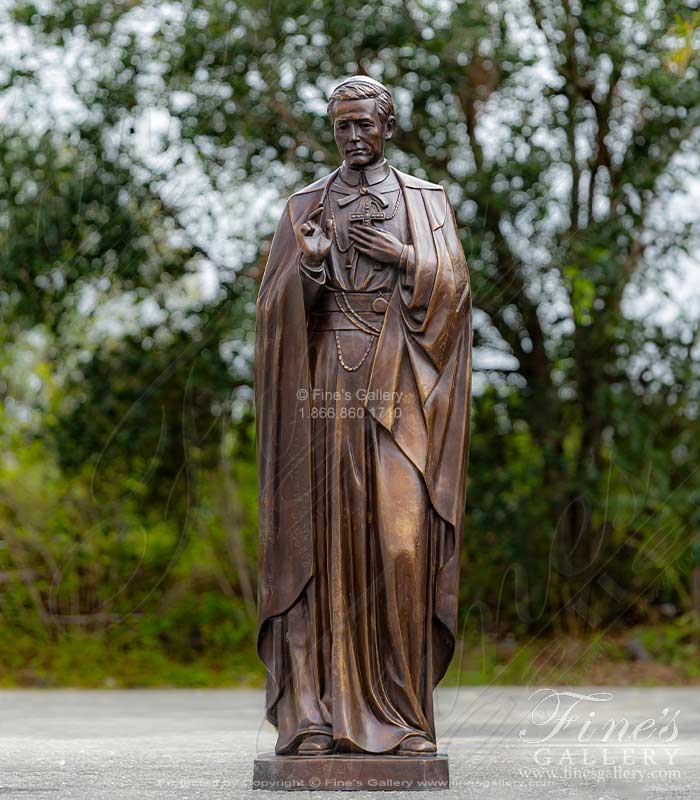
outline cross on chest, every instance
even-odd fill
[[[362,212],[350,213],[350,222],[353,223],[359,222],[365,225],[369,225],[373,222],[385,221],[385,212],[380,210],[369,198],[365,200]]]

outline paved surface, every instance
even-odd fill
[[[251,789],[252,765],[255,754],[271,750],[274,744],[274,731],[262,721],[262,693],[241,691],[30,691],[0,691],[0,798],[100,800],[219,800],[281,797],[348,798],[349,794],[326,791],[277,794]],[[439,792],[354,793],[353,798],[431,797],[482,798],[489,800],[638,800],[700,800],[700,689],[650,689],[572,690],[580,694],[596,693],[598,700],[547,696],[546,690],[531,698],[533,690],[522,688],[459,688],[438,691],[437,706],[440,748],[450,756],[451,790]],[[604,738],[613,721],[617,726],[605,743]],[[566,728],[562,721],[577,716]]]

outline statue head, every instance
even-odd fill
[[[363,168],[372,165],[383,157],[384,143],[393,136],[396,124],[393,99],[390,93],[384,85],[373,79],[366,76],[356,76],[344,80],[335,88],[330,97],[328,105],[328,115],[333,127],[334,137],[341,156],[350,167]]]

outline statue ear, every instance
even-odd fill
[[[396,126],[396,118],[392,115],[387,118],[387,119],[384,125],[384,139],[387,140],[391,139],[394,133]]]

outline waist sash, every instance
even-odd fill
[[[326,291],[319,298],[310,315],[309,324],[317,331],[359,330],[370,335],[379,336],[390,297],[390,293],[381,291],[357,292]]]

